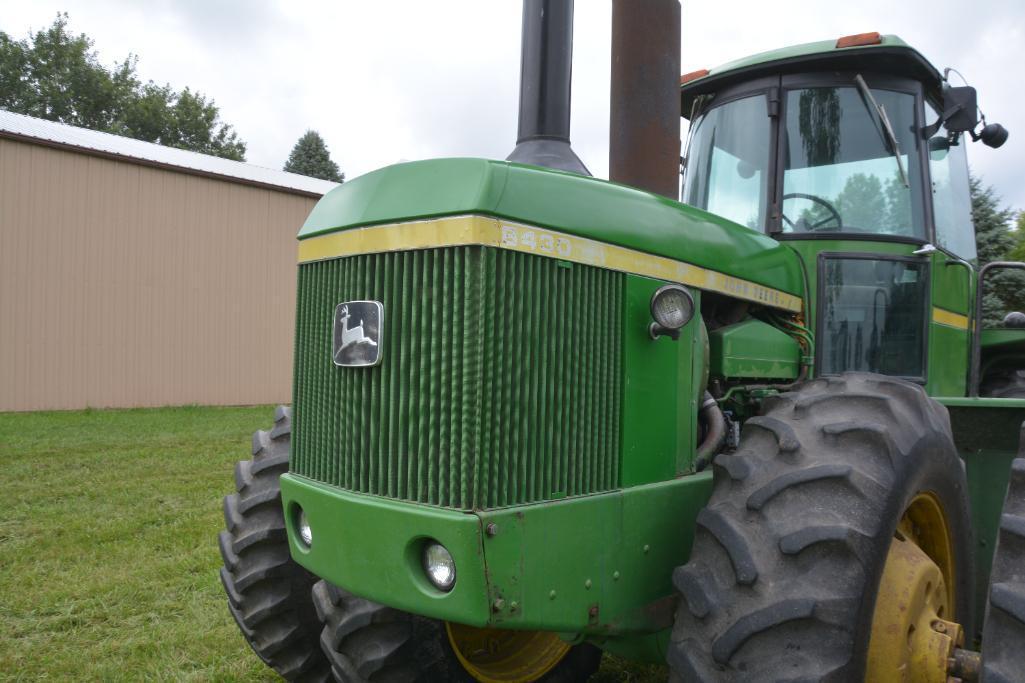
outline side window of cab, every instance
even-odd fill
[[[966,146],[963,134],[956,138],[956,144],[949,144],[947,131],[941,128],[928,142],[931,189],[937,246],[963,259],[970,260],[976,258],[976,246],[974,230],[972,221]],[[935,121],[939,115],[934,107],[926,103],[926,121]]]

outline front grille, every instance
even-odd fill
[[[505,250],[474,246],[355,256],[300,265],[299,272],[291,469],[297,474],[353,491],[445,507],[483,509],[611,490],[618,486],[622,344],[623,274]],[[337,367],[331,360],[333,314],[339,302],[366,299],[383,302],[385,315],[381,365],[370,368]]]

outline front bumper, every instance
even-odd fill
[[[318,576],[368,599],[402,610],[477,626],[487,626],[490,617],[484,567],[480,520],[474,514],[401,502],[374,496],[353,493],[287,473],[280,480],[291,553],[296,561]],[[442,592],[428,582],[421,565],[423,543],[434,539],[449,549],[457,568],[456,583],[450,592]],[[305,512],[313,534],[313,542],[308,549],[297,536],[296,523],[299,506]]]
[[[313,573],[360,596],[408,612],[470,625],[600,634],[655,632],[671,623],[674,602],[671,569],[685,562],[691,544],[695,518],[711,493],[711,475],[707,473],[590,496],[486,511],[458,511],[352,493],[289,473],[281,477],[282,496],[292,557]],[[458,571],[452,591],[442,592],[429,583],[420,564],[423,545],[433,539],[450,551]],[[305,512],[313,533],[313,544],[307,548],[298,538],[296,525],[300,506]]]

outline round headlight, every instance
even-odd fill
[[[312,530],[304,510],[300,509],[297,521],[297,525],[300,539],[306,547],[311,547],[313,538]]]
[[[651,304],[651,313],[656,322],[666,330],[678,330],[690,321],[694,314],[694,301],[687,289],[680,285],[670,284],[659,288],[652,297]]]
[[[439,543],[431,541],[425,547],[423,553],[423,566],[429,580],[434,586],[443,591],[451,591],[456,579],[456,570],[453,558],[447,549]]]

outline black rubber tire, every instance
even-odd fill
[[[238,462],[235,469],[236,493],[226,496],[223,502],[226,529],[219,534],[219,545],[224,564],[220,572],[230,611],[246,640],[258,656],[285,679],[311,681],[329,680],[329,665],[317,642],[321,627],[311,597],[311,589],[317,578],[292,560],[289,552],[278,477],[288,469],[290,442],[290,409],[280,405],[276,410],[274,427],[269,431],[257,431],[252,437],[252,460]]]
[[[980,395],[985,397],[998,398],[1025,398],[1025,370],[1014,370],[987,376],[983,381],[980,388]]]
[[[982,641],[982,683],[1020,683],[1025,675],[1025,458],[1018,458],[1013,461],[994,554]]]
[[[673,681],[860,681],[863,677],[877,588],[898,521],[913,498],[920,492],[933,491],[944,509],[954,539],[959,620],[970,629],[973,578],[971,530],[964,468],[953,447],[947,411],[915,384],[872,374],[850,372],[841,376],[815,379],[790,392],[765,400],[763,414],[746,421],[738,451],[715,458],[713,495],[698,517],[690,561],[675,570],[672,580],[682,595],[667,655]]]
[[[325,581],[320,581],[313,588],[314,603],[324,625],[320,645],[330,661],[335,680],[344,683],[440,682],[471,683],[475,681],[463,668],[450,645],[443,622],[399,611],[358,597]],[[602,652],[591,644],[575,645],[557,666],[539,680],[545,683],[574,683],[587,680],[599,667]]]

